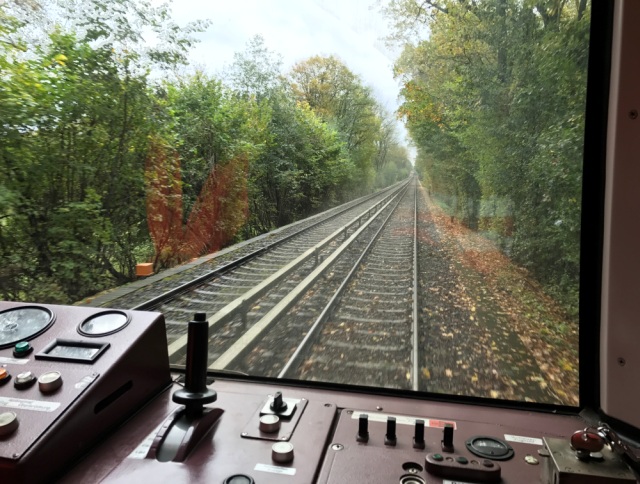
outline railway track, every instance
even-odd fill
[[[560,401],[543,373],[548,363],[536,360],[530,345],[536,338],[535,328],[520,330],[517,313],[509,313],[508,296],[499,286],[488,290],[475,257],[495,249],[479,235],[450,224],[414,178],[389,191],[332,212],[331,216],[307,222],[274,241],[269,235],[257,249],[254,244],[239,257],[194,275],[190,270],[180,274],[180,281],[167,291],[147,289],[145,298],[137,294],[136,304],[109,304],[124,309],[155,309],[165,314],[171,364],[181,366],[186,364],[187,325],[196,312],[205,313],[209,324],[208,369],[290,380],[314,380],[344,384],[446,393],[458,393],[494,398],[498,396],[544,402]]]
[[[225,368],[223,361],[241,345],[249,346],[259,333],[258,328],[271,326],[284,310],[304,295],[305,290],[299,287],[302,281],[308,286],[319,277],[348,249],[352,252],[354,246],[361,242],[362,235],[380,223],[381,217],[406,189],[406,183],[397,189],[340,212],[327,221],[321,222],[267,248],[260,250],[241,261],[208,273],[134,307],[131,309],[155,309],[164,312],[167,325],[170,358],[173,364],[183,365],[186,352],[186,324],[196,311],[207,313],[210,328],[209,357],[212,368]]]
[[[241,359],[236,358],[232,365],[228,359],[213,365],[213,369],[225,368],[273,377],[318,380],[372,386],[382,386],[417,390],[419,385],[416,304],[415,228],[417,191],[414,184],[394,205],[374,231],[362,236],[360,243],[352,247],[352,253],[331,269],[331,282],[324,279],[316,286],[308,297],[304,298],[281,317],[276,329],[270,332]]]

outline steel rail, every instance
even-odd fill
[[[130,310],[151,310],[164,303],[190,290],[223,273],[236,268],[244,264],[250,260],[274,248],[295,237],[339,216],[349,210],[389,191],[393,191],[395,187],[393,185],[387,189],[365,197],[358,203],[349,206],[337,212],[310,225],[292,233],[270,244],[260,248],[224,265],[199,276],[196,278],[167,291],[144,302],[130,308]],[[383,200],[392,195],[388,194]],[[402,186],[398,190],[402,190]]]
[[[360,256],[356,261],[349,272],[326,305],[294,352],[276,378],[287,378],[287,374],[298,367],[300,358],[304,353],[311,346],[315,339],[318,331],[330,313],[336,306],[348,284],[373,246],[389,220],[397,208],[407,188],[398,199],[395,205],[371,239]]]
[[[393,201],[392,198],[361,226],[337,249],[318,266],[286,296],[264,316],[241,336],[237,341],[214,362],[209,366],[209,370],[222,370],[231,365],[248,351],[250,345],[282,316],[326,271],[335,261],[360,235]],[[406,192],[408,184],[396,196],[396,203],[391,212],[393,212]],[[383,226],[389,219],[390,213],[383,222]],[[374,238],[380,233],[379,229]],[[370,243],[365,251],[370,247]]]
[[[414,205],[414,239],[413,262],[413,300],[412,323],[412,389],[415,391],[419,390],[419,340],[418,301],[418,232],[417,228],[418,214],[418,189],[420,185],[417,177],[413,179],[416,186],[415,190]]]
[[[342,234],[346,234],[349,228],[356,224],[362,227],[361,220],[365,217],[369,217],[369,221],[376,217],[369,214],[377,207],[383,204],[387,206],[401,191],[405,190],[409,183],[405,183],[394,193],[389,195],[336,230],[320,242],[277,271],[243,294],[227,304],[207,319],[210,332],[232,319],[238,314],[247,309],[247,307],[264,294],[274,285],[296,270],[310,258],[314,256],[323,248]],[[170,359],[184,349],[187,343],[187,335],[185,334],[169,344],[168,349]],[[364,226],[368,225],[368,221]]]

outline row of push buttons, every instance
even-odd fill
[[[16,375],[14,382],[14,387],[19,390],[29,389],[37,380],[39,385],[39,390],[43,393],[52,393],[62,386],[62,378],[60,373],[56,371],[47,372],[43,374],[38,378],[30,371],[26,371]],[[33,347],[26,341],[22,341],[15,344],[13,352],[14,357],[19,358],[25,357],[33,351]],[[0,387],[11,380],[11,375],[5,367],[0,367]]]
[[[38,378],[30,371],[26,371],[16,375],[14,382],[14,387],[19,390],[23,390],[31,387],[37,380],[38,382],[39,390],[43,393],[51,393],[62,387],[62,377],[60,372],[54,371],[47,372],[43,374]],[[0,386],[5,384],[11,380],[11,375],[6,368],[0,368]]]
[[[440,462],[445,460],[449,461],[453,461],[454,459],[453,457],[444,457],[440,454],[436,453],[431,455],[434,460]],[[457,456],[454,461],[464,465],[469,463],[469,461],[466,457],[462,456]],[[488,468],[494,467],[495,464],[491,461],[487,459],[482,460],[482,465]],[[471,462],[478,464],[475,460]]]

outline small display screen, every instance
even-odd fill
[[[69,358],[91,360],[99,352],[99,348],[86,347],[78,346],[58,345],[53,348],[47,353],[50,356],[68,357]]]
[[[97,360],[104,351],[110,346],[109,343],[104,343],[80,341],[56,339],[39,353],[35,355],[36,359],[41,359],[59,361],[77,362],[88,363],[92,363]]]

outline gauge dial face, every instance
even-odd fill
[[[127,315],[121,312],[115,311],[109,311],[107,312],[103,312],[90,317],[81,323],[78,329],[81,334],[89,336],[102,336],[114,333],[122,329],[129,323],[129,319]]]
[[[53,323],[54,317],[51,311],[47,309],[39,307],[20,307],[7,310],[0,313],[0,348],[8,347],[18,342],[31,339],[45,330]]]
[[[496,460],[506,460],[511,458],[514,453],[512,448],[505,442],[494,437],[486,436],[477,436],[470,439],[466,442],[467,449],[475,455],[486,458]]]

